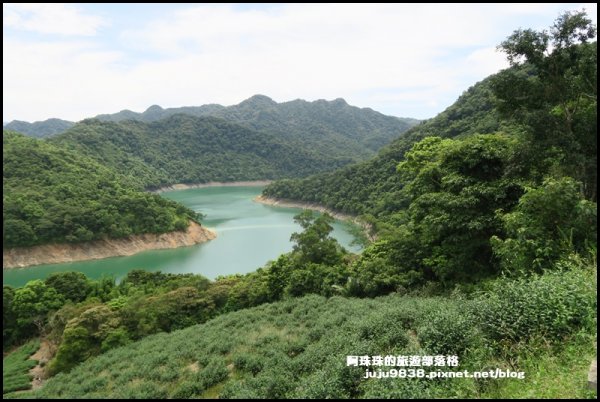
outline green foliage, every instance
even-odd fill
[[[16,332],[21,335],[26,334],[30,336],[35,333],[41,334],[44,328],[47,318],[49,312],[57,310],[64,304],[64,299],[55,289],[47,286],[40,280],[35,280],[27,283],[24,287],[16,289],[12,301],[11,308],[12,312],[16,318]]]
[[[7,356],[3,358],[3,394],[9,393],[14,391],[30,389],[31,387],[31,375],[29,374],[29,370],[37,365],[37,361],[28,358],[40,348],[40,341],[36,339],[29,342],[12,352]]]
[[[322,171],[335,169],[351,162],[364,159],[373,153],[353,138],[348,138],[348,134],[321,132],[301,126],[302,135],[297,135],[300,127],[290,131],[290,121],[283,120],[272,123],[278,127],[272,129],[269,124],[259,127],[239,125],[236,118],[197,117],[187,114],[176,114],[150,124],[130,120],[117,123],[88,119],[79,123],[65,133],[49,140],[54,144],[74,150],[124,174],[140,188],[153,188],[176,183],[200,183],[212,181],[258,180],[288,177],[299,177]],[[378,114],[384,123],[373,123],[373,128],[385,123],[391,127],[383,137],[385,143],[391,139],[390,132],[395,135],[409,127],[399,120]],[[339,115],[331,119],[344,120]],[[362,129],[354,126],[355,132]]]
[[[419,121],[414,119],[400,118],[383,115],[370,109],[361,109],[348,105],[342,98],[331,101],[320,100],[313,102],[298,100],[279,104],[264,95],[256,95],[236,105],[225,107],[213,104],[196,107],[185,107],[164,109],[155,104],[142,113],[137,113],[126,110],[110,115],[97,115],[97,119],[104,121],[121,122],[125,120],[135,120],[148,123],[166,119],[177,114],[183,114],[199,117],[217,117],[253,130],[271,134],[304,147],[319,157],[334,161],[338,164],[344,164],[354,160],[364,159]]]
[[[49,372],[52,374],[69,370],[80,362],[91,356],[97,355],[104,348],[111,344],[118,345],[117,340],[123,340],[123,329],[119,328],[121,324],[120,318],[114,311],[103,305],[93,306],[86,309],[78,316],[68,321],[64,329],[62,336],[62,341],[57,351],[56,358],[50,363]]]
[[[503,240],[497,237],[492,238],[494,251],[500,258],[505,271],[514,273],[539,272],[553,267],[559,259],[573,253],[586,256],[597,241],[597,204],[583,199],[576,182],[569,178],[554,179],[548,178],[540,187],[527,189],[514,211],[502,216],[507,238]]]
[[[467,350],[474,350],[481,346],[481,340],[480,331],[477,325],[476,318],[472,311],[472,306],[466,300],[460,307],[452,303],[440,303],[439,308],[433,311],[424,325],[418,329],[419,340],[424,349],[434,355],[452,355],[463,356]]]
[[[15,313],[13,309],[13,304],[15,289],[8,285],[3,285],[3,327],[3,350],[8,346],[14,343],[16,340],[15,338],[17,334],[16,331],[17,326],[16,321],[16,317]]]
[[[125,178],[89,159],[71,151],[64,150],[46,142],[25,137],[16,133],[5,131],[3,137],[3,245],[7,247],[30,246],[39,244],[67,242],[79,242],[107,238],[119,238],[142,233],[158,233],[186,229],[190,219],[197,220],[198,214],[181,205],[153,194],[143,193],[133,188]]]
[[[296,243],[294,246],[294,251],[300,263],[308,263],[332,265],[339,263],[344,252],[336,240],[329,236],[333,229],[331,225],[335,219],[326,213],[316,216],[314,212],[310,210],[304,210],[303,212],[295,216],[294,219],[304,230],[300,233],[293,233],[290,240]]]
[[[418,248],[410,253],[424,256],[416,262],[426,272],[441,280],[458,279],[463,281],[482,276],[495,270],[489,239],[493,234],[501,232],[501,225],[495,214],[496,209],[511,209],[521,193],[519,180],[510,176],[511,157],[516,143],[503,135],[471,136],[461,141],[431,137],[415,145],[397,169],[406,182],[405,191],[410,202],[407,226],[411,233],[409,237],[417,237]],[[398,241],[403,242],[403,236]]]
[[[549,169],[554,169],[583,183],[582,192],[587,199],[596,200],[597,152],[597,42],[589,42],[596,37],[596,28],[584,11],[564,12],[549,31],[517,30],[498,47],[506,52],[513,68],[505,70],[494,78],[493,87],[499,102],[499,110],[505,118],[511,118],[526,129],[527,146],[522,149],[526,157],[542,174]]]
[[[22,121],[14,120],[4,126],[3,129],[14,131],[33,137],[43,138],[52,136],[64,132],[75,124],[74,122],[53,118],[32,123]]]
[[[498,380],[488,386],[481,395],[481,399],[597,399],[597,392],[588,388],[587,380],[591,361],[596,358],[595,338],[595,333],[591,335],[576,336],[559,343],[551,345],[535,340],[525,343],[510,353],[519,363],[519,369],[526,373],[524,380],[515,381],[510,379]]]
[[[25,344],[2,359],[2,394],[31,388],[31,376],[28,371],[36,366],[38,362],[28,358],[40,348],[40,341],[36,339]]]
[[[80,272],[56,272],[47,277],[44,282],[47,286],[55,289],[58,294],[62,295],[64,299],[75,303],[83,301],[91,291],[89,283],[86,276]]]
[[[552,382],[557,371],[545,372],[555,356],[561,356],[560,343],[572,344],[579,339],[592,339],[595,333],[595,269],[591,267],[575,267],[561,272],[557,271],[527,280],[496,280],[491,287],[473,300],[462,297],[417,297],[394,295],[373,299],[329,298],[314,295],[286,300],[220,316],[203,324],[167,334],[157,334],[89,360],[65,374],[52,378],[33,395],[40,398],[127,397],[140,394],[139,384],[151,384],[144,393],[147,398],[170,397],[268,398],[343,398],[385,397],[406,398],[475,398],[484,395],[503,396],[509,381],[482,382],[474,379],[364,379],[364,368],[346,366],[346,355],[419,355],[458,354],[460,365],[456,370],[479,371],[486,368],[521,370],[527,368],[526,377],[542,382]],[[540,367],[532,364],[531,348],[513,342],[538,342],[541,338],[548,349]],[[562,367],[563,372],[582,361],[571,356]],[[505,354],[495,346],[508,344],[512,347],[513,354]],[[543,393],[548,396],[563,394],[553,385],[553,391]],[[568,378],[563,385],[572,388],[574,379]],[[588,341],[586,356],[594,353]]]
[[[385,217],[407,206],[399,194],[404,184],[396,172],[396,167],[403,159],[405,154],[415,143],[428,136],[438,136],[444,138],[462,137],[478,133],[492,133],[498,131],[501,127],[494,105],[494,97],[489,78],[466,90],[454,104],[434,118],[421,123],[412,128],[386,146],[373,159],[357,164],[351,165],[330,173],[324,173],[301,179],[277,181],[266,187],[263,194],[270,197],[315,202],[337,211],[356,214],[364,214],[369,213],[377,217]]]
[[[549,340],[559,340],[579,328],[587,328],[592,331],[596,326],[597,296],[596,271],[592,269],[574,269],[565,271],[549,272],[540,276],[534,276],[530,279],[499,280],[494,284],[493,289],[480,297],[475,312],[487,337],[501,344],[523,340],[536,336],[541,336]]]
[[[513,156],[517,143],[509,137],[500,134],[490,135],[476,135],[460,140],[429,137],[416,144],[405,155],[405,160],[398,165],[398,174],[405,184],[400,194],[408,206],[406,211],[395,215],[382,239],[369,246],[351,266],[351,274],[347,289],[350,294],[372,296],[424,283],[429,280],[440,281],[445,284],[474,281],[497,272],[498,268],[492,252],[490,241],[491,236],[503,233],[502,222],[495,211],[512,209],[522,192],[521,178],[513,177]]]

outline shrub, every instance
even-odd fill
[[[428,318],[427,322],[418,329],[418,338],[422,346],[431,353],[446,355],[461,355],[465,350],[475,348],[480,344],[480,332],[471,310],[471,306],[465,302],[459,306],[455,304],[444,303]]]
[[[506,279],[497,281],[493,290],[478,298],[476,312],[485,333],[488,337],[497,341],[507,340],[516,341],[539,335],[556,340],[581,328],[594,328],[597,308],[597,299],[595,270],[572,269],[563,271],[550,272],[527,279],[510,280]]]

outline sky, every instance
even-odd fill
[[[209,103],[236,104],[256,94],[267,95],[277,102],[343,98],[351,105],[371,108],[385,114],[422,119],[433,117],[450,105],[468,88],[484,78],[508,66],[505,56],[495,47],[518,28],[548,29],[562,11],[585,9],[596,24],[597,3],[507,4],[379,4],[375,5],[339,4],[9,4],[3,3],[3,121],[19,120],[38,121],[53,117],[76,121],[103,113],[114,113],[124,109],[141,112],[154,103],[166,107],[195,106]]]

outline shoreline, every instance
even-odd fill
[[[271,184],[274,180],[259,180],[255,181],[245,181],[223,182],[209,182],[205,183],[189,184],[179,183],[161,187],[157,189],[148,192],[155,193],[159,193],[167,191],[181,190],[190,189],[200,188],[219,187],[242,187],[265,186]]]
[[[148,250],[169,249],[195,245],[214,239],[217,235],[215,231],[202,226],[192,220],[186,231],[170,232],[159,234],[150,233],[135,235],[120,239],[106,239],[80,243],[73,243],[49,244],[27,247],[20,247],[3,250],[3,270],[30,267],[45,264],[52,264],[99,259],[121,256],[129,256]]]
[[[371,242],[376,240],[377,236],[373,234],[373,226],[363,221],[357,216],[338,212],[323,206],[319,204],[302,201],[272,198],[259,195],[253,199],[253,201],[261,204],[279,207],[283,207],[308,209],[324,213],[326,212],[336,219],[344,221],[348,221],[361,227],[368,240]]]

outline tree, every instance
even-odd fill
[[[596,134],[597,130],[597,42],[589,43],[596,35],[596,28],[583,10],[561,14],[549,31],[517,30],[497,47],[505,52],[512,68],[503,71],[494,78],[493,88],[498,99],[500,112],[525,127],[527,131],[529,151],[527,156],[535,165],[533,169],[540,181],[551,169],[558,169],[564,174],[574,177],[582,183],[581,192],[587,199],[596,200],[597,154]]]
[[[502,266],[506,271],[519,274],[553,268],[559,259],[571,253],[577,253],[586,257],[597,240],[597,209],[596,204],[583,199],[577,189],[579,185],[572,178],[550,179],[545,180],[542,186],[535,188],[529,188],[519,201],[518,205],[513,211],[502,216],[507,237],[503,240],[494,235],[492,242],[495,254],[500,257]]]
[[[90,285],[85,275],[80,272],[57,272],[52,274],[47,278],[45,280],[45,284],[50,287],[53,288],[66,299],[76,303],[83,301],[91,290]]]
[[[471,281],[479,277],[495,273],[496,267],[489,241],[491,236],[502,232],[502,224],[496,213],[497,209],[510,210],[515,206],[522,192],[522,179],[513,176],[513,157],[517,142],[513,138],[500,134],[490,135],[476,135],[460,140],[429,137],[416,144],[406,155],[406,159],[398,165],[398,173],[406,184],[403,191],[410,204],[405,218],[406,222],[390,236],[389,259],[404,272],[408,273],[416,268],[423,273],[424,278],[445,281]],[[416,277],[410,273],[407,284]]]
[[[294,220],[301,225],[304,231],[300,233],[292,233],[290,240],[297,244],[292,248],[301,262],[311,262],[317,264],[335,265],[340,262],[343,252],[338,242],[333,238],[329,236],[333,229],[331,225],[334,220],[332,216],[327,213],[322,214],[317,217],[311,210],[304,210],[303,212],[295,216]]]
[[[15,315],[17,324],[20,329],[25,329],[29,327],[33,324],[37,330],[38,333],[42,333],[49,312],[57,310],[64,304],[63,297],[53,288],[49,287],[40,280],[29,281],[24,287],[15,290],[12,307]]]
[[[15,332],[16,326],[15,319],[15,315],[13,311],[13,301],[15,293],[15,289],[8,285],[4,285],[3,288],[3,346],[5,347],[11,344],[15,339]]]

